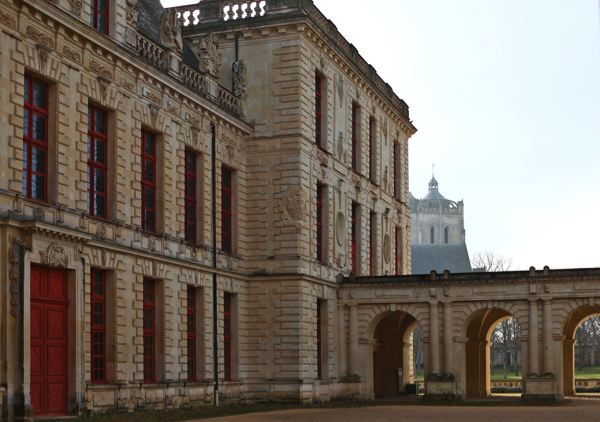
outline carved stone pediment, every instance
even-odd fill
[[[220,61],[219,44],[217,38],[213,33],[209,33],[206,37],[201,40],[199,45],[200,59],[200,70],[205,72],[213,77],[218,78],[221,64]]]
[[[49,266],[54,267],[65,268],[69,267],[69,256],[62,245],[55,243],[50,244],[45,252],[40,252],[42,263]]]
[[[178,53],[181,54],[183,47],[181,27],[176,11],[173,9],[167,9],[162,17],[161,28],[161,36],[160,34],[161,43],[167,48],[173,50]]]

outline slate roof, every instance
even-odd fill
[[[164,8],[159,0],[140,0],[137,4],[137,9],[138,13],[137,20],[137,29],[139,33],[158,45],[163,47],[160,38],[161,26],[162,18],[165,12]],[[187,40],[183,38],[183,62],[194,69],[198,71],[199,62],[198,58],[191,48]]]
[[[447,269],[452,273],[471,272],[472,270],[467,248],[465,244],[459,245],[445,245],[447,244],[437,245],[426,244],[424,245],[412,245],[412,274],[429,274],[431,270],[435,270],[440,273]]]

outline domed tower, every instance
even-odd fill
[[[440,193],[438,180],[433,175],[429,182],[427,195],[421,199],[410,196],[412,232],[412,274],[429,273],[432,269],[440,272],[447,269],[452,272],[471,272],[471,267],[465,240],[464,217],[464,204],[462,200],[457,202],[447,199]]]

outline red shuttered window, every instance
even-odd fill
[[[374,118],[370,116],[369,121],[369,132],[368,136],[369,146],[369,176],[372,183],[376,184],[376,155],[377,153],[376,148],[375,137],[376,123]]]
[[[109,20],[109,16],[110,0],[92,0],[92,23],[94,28],[100,32],[108,35]]]
[[[144,383],[152,383],[156,382],[156,303],[155,280],[151,279],[145,278],[143,282],[143,351],[144,373]]]
[[[316,246],[317,260],[323,264],[325,260],[324,251],[324,207],[324,196],[326,191],[324,185],[320,183],[317,183],[316,196]]]
[[[351,218],[351,257],[352,273],[356,275],[358,272],[358,249],[357,251],[358,243],[359,230],[358,211],[358,204],[352,201]]]
[[[369,249],[370,273],[370,275],[376,275],[376,269],[377,265],[376,252],[375,248],[376,246],[376,212],[371,211],[369,221],[370,226]]]
[[[107,112],[95,106],[89,106],[88,111],[88,207],[90,215],[102,218],[107,218],[108,198],[107,192],[108,184],[108,145]]]
[[[318,71],[315,74],[315,142],[317,146],[322,147],[322,102],[323,100],[322,95],[323,79],[322,75]]]
[[[360,146],[359,141],[359,126],[358,128],[359,120],[359,105],[356,103],[352,103],[352,114],[351,131],[352,153],[352,168],[355,172],[359,173],[359,150]]]
[[[91,274],[91,371],[91,377],[92,383],[99,384],[106,384],[106,338],[107,334],[106,319],[106,283],[105,272],[97,269],[92,269]]]
[[[22,193],[29,198],[43,201],[47,201],[48,171],[48,100],[49,88],[47,83],[26,74],[24,84],[24,110],[23,133],[23,159],[22,182]]]
[[[222,207],[221,211],[222,227],[221,239],[222,249],[223,252],[231,254],[233,251],[233,243],[232,241],[233,233],[233,171],[230,167],[222,166],[222,185],[221,189],[222,197]]]
[[[157,160],[156,135],[148,131],[142,130],[142,148],[141,152],[142,164],[142,178],[141,182],[142,200],[142,229],[151,233],[156,233],[156,201],[157,179]]]
[[[232,316],[233,308],[232,310],[233,295],[230,293],[224,292],[224,330],[223,334],[224,338],[224,375],[226,381],[232,381]]]
[[[321,311],[322,305],[322,301],[317,299],[316,320],[316,330],[317,338],[316,336],[317,359],[317,376],[320,380],[322,377],[322,309]]]
[[[185,152],[185,230],[185,240],[193,244],[197,244],[197,208],[198,204],[197,197],[197,158],[198,154],[192,150],[186,149]]]
[[[197,381],[197,362],[196,358],[197,354],[197,331],[196,322],[197,314],[196,293],[197,291],[195,287],[189,286],[187,288],[187,330],[188,374],[188,381]]]

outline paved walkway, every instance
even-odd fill
[[[518,405],[474,406],[408,405],[394,405],[353,408],[323,409],[299,409],[242,415],[211,419],[216,422],[338,422],[416,422],[433,421],[456,422],[534,422],[538,421],[545,422],[600,422],[600,400],[578,399],[569,404],[557,406],[528,406]]]

